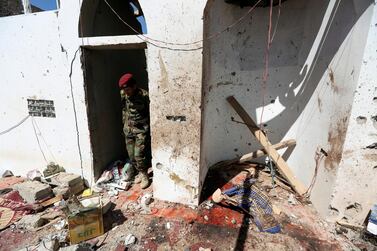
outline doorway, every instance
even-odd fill
[[[93,47],[89,48],[82,48],[82,62],[84,73],[88,120],[93,160],[94,177],[98,178],[106,167],[112,162],[116,160],[124,160],[128,157],[123,133],[122,114],[122,107],[118,85],[118,81],[121,75],[128,72],[133,74],[137,82],[139,87],[148,91],[148,79],[146,59],[146,50],[142,48],[140,49],[114,48]]]

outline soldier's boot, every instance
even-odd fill
[[[134,180],[134,184],[138,184],[141,183],[141,173],[139,172],[136,176]]]
[[[137,173],[137,170],[131,165],[127,171],[126,172],[125,177],[124,175],[124,180],[128,182],[129,181],[130,181],[134,180]]]
[[[150,183],[148,173],[145,171],[143,171],[139,173],[141,181],[140,183],[140,187],[143,189],[147,189],[145,188],[149,187]]]

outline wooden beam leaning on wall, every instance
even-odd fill
[[[239,103],[233,96],[228,96],[227,100],[243,121],[252,133],[260,143],[273,161],[279,170],[281,174],[285,177],[292,187],[299,195],[303,195],[307,190],[302,182],[298,180],[289,167],[285,161],[279,154],[269,141],[267,137],[264,133],[256,124],[253,120]]]

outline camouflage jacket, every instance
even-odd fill
[[[123,107],[122,111],[124,127],[130,127],[140,125],[149,125],[149,99],[148,92],[140,88],[138,88],[133,96],[127,97],[122,90],[121,93],[121,98]]]

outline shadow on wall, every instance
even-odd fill
[[[132,29],[122,22],[113,12],[104,0],[84,0],[82,4],[79,23],[79,37],[111,36],[122,35],[133,35],[138,34],[134,31],[135,29],[138,33],[142,33],[142,25],[137,19],[143,15],[140,5],[137,0],[128,0],[124,1],[120,0],[106,0],[109,4],[119,15],[125,22],[132,27]]]
[[[128,72],[133,73],[141,88],[148,90],[148,75],[146,69],[146,58],[144,49],[99,49],[93,50],[84,48],[82,61],[85,69],[85,82],[87,109],[93,160],[94,175],[97,179],[110,162],[121,159],[126,159],[127,155],[123,133],[122,114],[122,106],[119,92],[118,81],[121,75]]]
[[[269,137],[272,143],[280,142],[302,113],[321,79],[330,72],[329,65],[357,21],[373,1],[369,0],[355,1],[345,1],[337,0],[334,6],[338,6],[331,14],[330,21],[326,27],[323,38],[316,40],[328,6],[330,1],[323,1],[311,0],[307,1],[295,0],[289,0],[283,3],[280,19],[270,52],[269,63],[269,77],[267,89],[263,90],[262,77],[264,69],[264,61],[266,48],[269,8],[258,8],[240,24],[212,40],[205,40],[203,56],[203,110],[202,147],[202,165],[207,167],[219,161],[237,156],[260,148],[245,126],[232,122],[231,117],[234,113],[226,102],[225,98],[230,95],[236,96],[254,120],[259,122],[262,97],[265,96],[265,114],[263,124],[269,133]],[[248,8],[243,9],[227,4],[222,1],[209,1],[204,14],[204,38],[208,36],[222,30],[232,23],[245,13]],[[278,7],[274,7],[274,13],[277,13]],[[277,23],[275,15],[273,24]],[[202,167],[203,173],[207,169]]]

